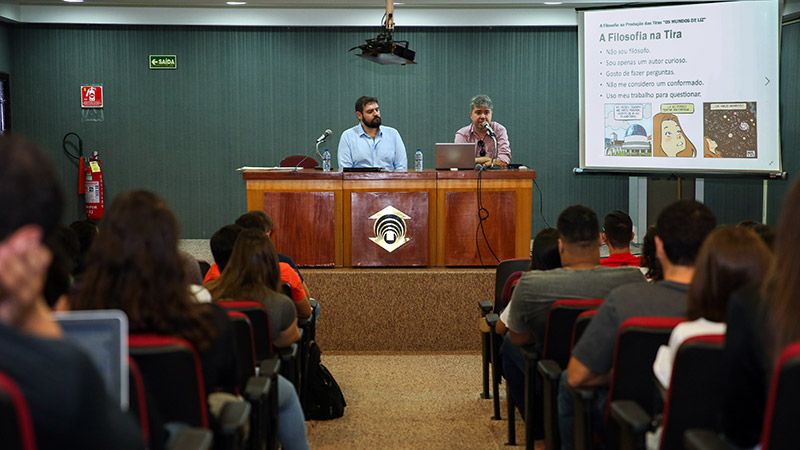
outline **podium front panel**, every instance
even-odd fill
[[[449,266],[471,266],[484,265],[493,266],[498,264],[491,252],[500,260],[515,258],[515,230],[516,200],[514,191],[494,191],[486,190],[481,193],[481,205],[485,211],[481,212],[486,219],[480,229],[479,208],[476,192],[462,191],[453,191],[444,193],[444,265]]]
[[[351,265],[358,267],[425,266],[430,265],[429,248],[429,206],[432,202],[427,192],[351,192],[350,196],[351,253]]]
[[[272,236],[278,252],[291,256],[297,265],[312,267],[335,266],[335,223],[335,196],[333,192],[264,192],[263,208],[271,217],[275,224]]]

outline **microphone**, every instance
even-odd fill
[[[494,131],[491,127],[488,121],[484,121],[482,124],[483,126],[489,134],[491,136],[495,136],[496,138],[496,134]]]
[[[330,129],[326,129],[324,133],[316,140],[316,143],[319,144],[323,142],[329,137],[332,135],[332,131]]]

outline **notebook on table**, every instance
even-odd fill
[[[91,310],[81,311],[60,312],[53,315],[55,319],[63,329],[65,339],[74,343],[88,354],[104,380],[110,396],[118,400],[122,409],[127,410],[129,402],[128,375],[128,322],[126,314],[119,310]]]
[[[435,143],[435,168],[438,170],[463,169],[467,169],[471,170],[475,168],[476,143]]]

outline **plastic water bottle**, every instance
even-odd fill
[[[323,158],[322,156],[323,161],[322,166],[324,172],[329,172],[331,169],[331,155],[329,149],[326,148],[323,153]]]
[[[423,171],[423,155],[421,151],[422,150],[418,148],[416,151],[414,158],[415,160],[415,170],[419,172]]]

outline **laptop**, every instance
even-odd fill
[[[119,310],[89,310],[54,313],[54,317],[64,331],[64,339],[74,343],[88,354],[105,382],[108,392],[112,399],[118,400],[122,410],[127,410],[129,405],[128,370],[128,322],[126,314]]]
[[[476,143],[435,143],[435,168],[438,170],[463,169],[467,169],[471,170],[475,168]]]

